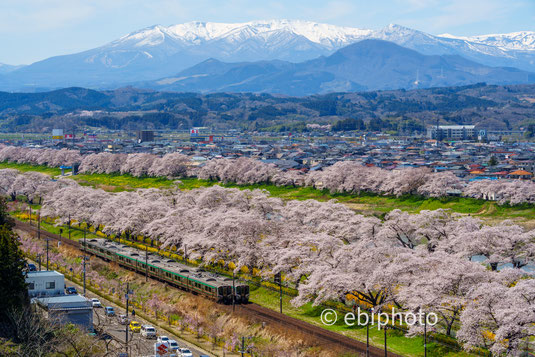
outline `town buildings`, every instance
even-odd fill
[[[63,324],[70,323],[77,325],[89,331],[93,330],[93,309],[91,301],[78,294],[66,295],[64,291],[65,287],[64,275],[56,271],[36,271],[27,273],[26,281],[28,285],[28,293],[33,303],[40,308],[47,318]]]

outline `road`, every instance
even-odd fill
[[[93,308],[93,322],[95,327],[110,335],[114,340],[118,342],[124,347],[126,339],[126,326],[119,324],[117,317],[109,317],[104,314],[104,306],[112,306],[117,316],[126,313],[125,309],[120,307],[112,302],[97,295],[86,289],[86,298],[99,298],[103,308]],[[154,356],[154,344],[155,340],[150,340],[143,337],[138,333],[128,332],[128,339],[129,357],[139,357]],[[171,339],[176,340],[180,348],[188,348],[192,352],[194,357],[198,357],[202,355],[214,356],[213,354],[202,350],[185,341],[176,335],[170,334],[164,330],[161,333],[155,325],[158,336],[163,335],[167,336]],[[65,286],[75,286],[79,294],[83,294],[83,287],[71,281],[65,275]],[[134,319],[142,325],[152,325],[149,322],[137,315]],[[129,309],[129,320],[132,321],[131,309]],[[120,349],[126,353],[126,347]]]
[[[104,308],[94,308],[94,325],[99,327],[119,341],[124,345],[126,338],[126,326],[119,323],[116,317],[107,317],[104,312]],[[138,356],[154,356],[154,344],[155,340],[148,340],[141,336],[140,333],[133,333],[129,332],[128,338],[129,352],[131,357]],[[158,336],[165,335],[172,339],[177,341],[178,345],[182,348],[186,348],[190,349],[194,356],[206,355],[213,356],[213,355],[196,347],[185,341],[176,335],[170,334],[166,330],[161,331],[155,326]],[[126,313],[124,309],[105,299],[87,290],[86,295],[87,298],[98,298],[101,302],[103,306],[113,306],[117,316]],[[66,279],[66,286],[75,286],[80,294],[84,291],[82,287]],[[142,325],[151,325],[149,322],[136,315],[135,320]],[[129,320],[133,320],[130,309]]]

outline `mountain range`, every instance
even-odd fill
[[[0,75],[3,74],[5,74],[16,70],[17,69],[24,67],[22,66],[17,66],[0,63]]]
[[[72,86],[82,86],[99,89],[110,89],[142,82],[149,86],[154,81],[154,88],[162,88],[162,80],[184,77],[188,73],[195,76],[208,77],[199,69],[209,67],[213,70],[211,82],[218,82],[227,72],[219,69],[254,71],[261,77],[282,76],[289,71],[298,75],[308,75],[309,66],[320,65],[330,67],[329,71],[314,71],[313,76],[320,76],[321,86],[314,86],[321,92],[341,89],[412,88],[411,83],[420,82],[424,85],[451,85],[481,81],[492,83],[525,83],[530,74],[519,73],[509,82],[503,73],[514,70],[488,68],[490,67],[515,67],[524,71],[535,72],[535,32],[523,32],[500,35],[490,35],[465,38],[448,35],[436,36],[397,25],[391,25],[379,30],[371,30],[337,26],[304,21],[273,20],[233,24],[193,22],[170,26],[154,26],[131,33],[103,46],[76,54],[53,57],[19,68],[0,66],[0,90],[19,91],[35,91]],[[367,39],[377,39],[392,42],[406,49],[389,47],[387,51],[367,51],[368,57],[354,53],[355,49],[369,49],[370,45],[358,47],[350,46]],[[419,69],[419,63],[429,64],[433,61],[441,68],[436,68],[447,80],[427,80],[429,69],[425,66]],[[395,63],[392,58],[405,59],[400,53],[407,55],[406,48],[420,53],[410,53],[415,63],[408,67],[402,62]],[[192,83],[192,87],[177,85],[177,90],[206,90],[207,78],[201,86],[189,80],[182,83]],[[397,64],[401,77],[394,76],[387,86],[384,78],[373,83],[374,78],[384,77],[385,72],[395,76]],[[352,61],[334,70],[331,62],[342,57]],[[459,74],[448,73],[452,68],[458,70],[466,66],[470,68],[463,80]],[[365,72],[366,77],[357,77],[361,64],[374,73]],[[258,87],[250,86],[251,91],[263,91],[271,86],[262,85]],[[419,55],[443,57],[424,58],[414,59]],[[387,68],[380,67],[379,62],[388,64]],[[344,78],[343,70],[348,71],[348,78]],[[393,57],[370,57],[379,55]]]
[[[535,82],[535,74],[508,67],[493,67],[485,66],[455,55],[424,55],[416,51],[382,40],[363,40],[338,50],[332,55],[298,63],[293,63],[279,60],[235,63],[227,63],[212,59],[205,61],[174,76],[143,83],[136,83],[136,87],[149,88],[162,91],[223,92],[254,92],[277,93],[296,96],[310,95],[319,93],[382,90],[403,88],[408,89],[465,85],[482,82],[494,84]]]

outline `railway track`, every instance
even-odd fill
[[[337,333],[330,331],[320,327],[291,317],[261,306],[253,303],[245,305],[241,304],[236,306],[236,311],[261,321],[287,328],[293,329],[310,336],[314,338],[321,347],[328,348],[332,348],[338,350],[342,350],[359,355],[365,356],[367,348],[366,344]],[[41,230],[40,234],[42,238],[49,238],[77,248],[82,248],[80,243],[61,236],[56,234]],[[402,357],[389,351],[386,355],[384,350],[370,345],[369,350],[370,356],[375,357]],[[24,231],[37,234],[37,227],[28,223],[15,220],[15,228]]]

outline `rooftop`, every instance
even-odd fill
[[[42,271],[36,271],[28,272],[27,276],[28,278],[37,277],[63,277],[63,274],[60,273],[56,271],[48,271],[44,270]]]

